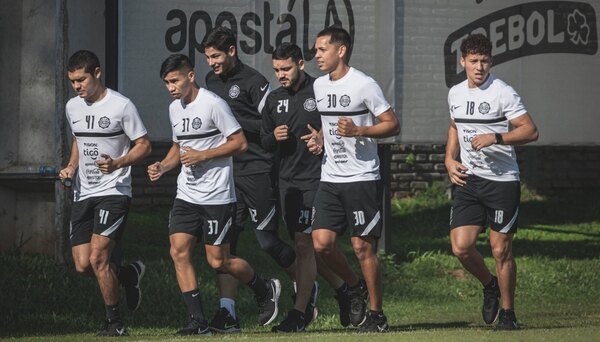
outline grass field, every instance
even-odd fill
[[[238,312],[242,317],[243,333],[236,336],[217,335],[211,339],[255,341],[300,341],[319,340],[351,342],[374,338],[378,341],[465,340],[552,340],[561,341],[600,340],[600,286],[597,279],[600,271],[600,196],[593,194],[587,196],[552,198],[540,198],[524,190],[519,229],[514,245],[518,266],[516,314],[524,329],[516,332],[497,332],[483,324],[480,312],[481,286],[473,277],[463,271],[457,260],[451,255],[447,226],[450,205],[440,185],[414,198],[393,202],[392,249],[381,256],[384,267],[384,308],[390,324],[390,333],[364,336],[351,329],[342,329],[338,322],[337,309],[332,290],[322,281],[322,294],[319,301],[321,315],[307,333],[292,335],[278,335],[269,332],[270,327],[257,327],[255,323],[255,303],[250,291],[242,286],[237,302]],[[95,281],[77,276],[71,266],[56,264],[53,259],[38,255],[24,255],[16,252],[0,254],[0,337],[17,340],[70,341],[92,340],[103,319],[103,307]],[[126,340],[191,340],[195,338],[177,338],[172,335],[188,318],[178,289],[168,250],[167,219],[168,208],[150,211],[136,211],[131,214],[125,241],[125,260],[143,259],[148,267],[143,285],[144,295],[142,307],[134,313],[121,309],[132,335]],[[259,250],[250,230],[242,234],[240,254],[251,262],[261,274],[278,277],[283,283],[281,310],[285,313],[291,306],[291,283],[271,260]],[[217,305],[217,292],[214,274],[204,260],[203,250],[199,247],[196,261],[206,313],[211,316]],[[485,233],[477,242],[489,266],[494,265]],[[342,239],[345,251],[350,255],[349,238],[346,234]]]

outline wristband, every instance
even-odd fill
[[[495,133],[496,143],[497,144],[504,144],[504,142],[501,134],[499,133]]]

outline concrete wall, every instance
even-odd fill
[[[55,22],[56,5],[54,1],[36,0],[4,1],[0,11],[1,18],[0,22],[2,35],[1,46],[2,54],[0,80],[3,95],[0,110],[2,137],[0,171],[5,174],[0,174],[0,250],[19,248],[23,251],[32,251],[54,254],[54,189],[52,185],[38,186],[13,176],[19,172],[30,178],[29,170],[36,170],[41,165],[50,165],[54,163],[57,146],[55,139]]]

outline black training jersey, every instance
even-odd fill
[[[316,188],[320,179],[321,165],[321,158],[313,154],[307,149],[306,142],[300,139],[303,135],[310,134],[307,123],[317,130],[321,129],[321,121],[320,114],[317,109],[313,88],[314,78],[307,74],[298,92],[281,87],[270,93],[267,98],[263,111],[261,138],[263,146],[267,151],[277,151],[279,159],[279,178],[305,185],[309,188]],[[281,142],[277,142],[273,134],[274,129],[281,125],[287,125],[289,138]]]
[[[264,76],[254,69],[238,61],[237,66],[226,75],[217,75],[211,70],[206,76],[206,85],[208,89],[218,95],[226,101],[232,110],[236,119],[240,123],[248,143],[248,151],[234,155],[233,160],[234,176],[240,176],[271,172],[273,161],[273,154],[267,151],[261,146],[260,131],[262,119],[261,112],[270,89],[269,83]]]

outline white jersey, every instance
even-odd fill
[[[512,181],[519,180],[519,171],[513,146],[508,145],[494,144],[478,151],[474,150],[471,145],[472,138],[476,135],[490,133],[505,133],[509,131],[509,121],[527,113],[520,97],[513,88],[490,73],[488,79],[479,87],[469,88],[466,80],[450,89],[448,96],[448,103],[451,117],[456,124],[460,148],[461,163],[468,168],[467,173],[476,175],[483,178],[495,181]]]
[[[180,100],[173,101],[169,108],[170,121],[172,126],[172,140],[182,147],[188,147],[198,151],[202,151],[218,147],[226,142],[228,136],[241,129],[239,124],[234,117],[227,103],[215,94],[201,87],[196,97],[191,103],[184,106]],[[177,182],[178,186],[176,198],[192,203],[202,205],[218,205],[236,202],[232,168],[232,157],[226,157],[209,160],[198,164],[192,167],[182,166]]]
[[[119,93],[107,88],[106,95],[100,101],[90,104],[80,97],[75,97],[69,100],[66,105],[66,116],[77,143],[79,156],[78,169],[74,182],[74,201],[80,201],[92,197],[115,195],[126,195],[131,197],[131,166],[118,169],[109,174],[102,174],[95,161],[101,160],[102,153],[115,159],[125,156],[130,150],[131,141],[148,134],[135,106],[130,100]]]
[[[350,68],[346,75],[340,79],[333,81],[326,75],[319,77],[313,84],[318,109],[321,114],[325,153],[322,163],[321,180],[326,182],[341,183],[376,180],[380,179],[379,170],[379,161],[376,142],[373,138],[363,137],[342,137],[337,134],[339,117],[350,117],[357,126],[373,126],[374,118],[387,111],[391,107],[384,97],[381,89],[375,80],[356,69]]]

